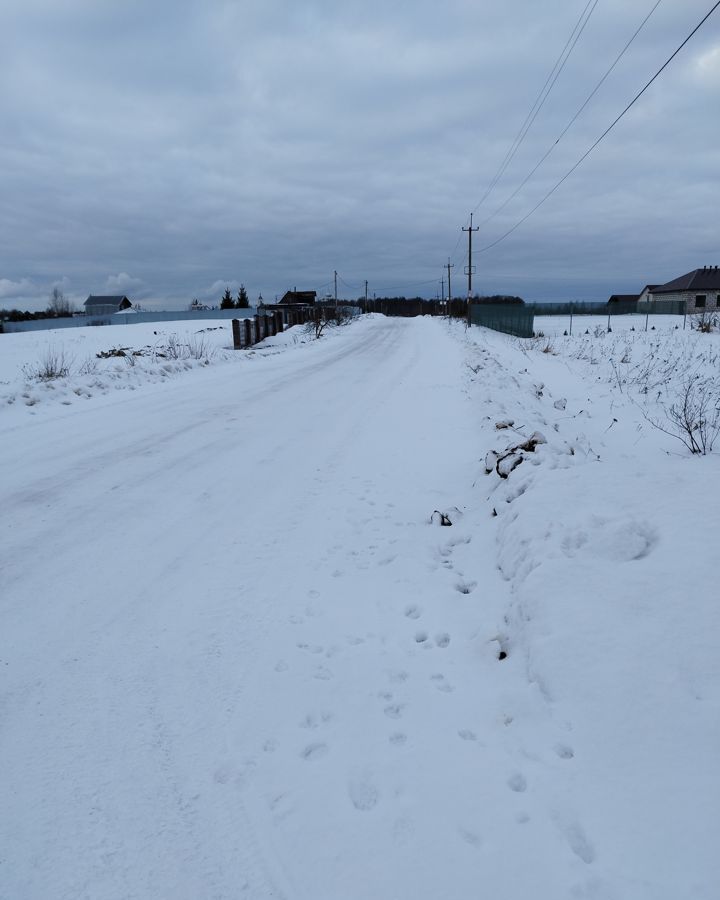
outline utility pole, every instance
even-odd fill
[[[334,274],[334,298],[335,308],[337,309],[338,304],[337,289],[337,272],[335,269]]]
[[[450,271],[455,265],[450,263],[450,259],[448,257],[448,262],[446,266],[448,273],[448,317],[452,316],[451,315],[451,310],[452,299],[451,290],[451,273]]]
[[[445,283],[444,276],[441,280],[441,302],[444,303],[445,299],[444,285]]]
[[[468,232],[468,264],[466,268],[466,273],[468,277],[468,291],[467,298],[469,303],[472,293],[472,276],[473,272],[472,257],[472,233],[479,231],[479,227],[473,228],[472,224],[473,220],[473,213],[470,214],[470,228],[461,227],[463,232]]]
[[[369,281],[365,280],[365,303],[364,312],[367,313],[368,311],[367,307],[368,305],[368,282]]]

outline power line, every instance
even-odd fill
[[[520,147],[558,79],[589,20],[599,0],[588,0],[568,39],[516,136],[483,196],[475,208],[474,213],[480,208],[501,178]]]
[[[494,212],[481,222],[481,227],[489,222],[508,205],[511,200],[518,194],[549,156],[584,110],[625,54],[636,38],[662,1],[656,0],[653,6],[612,63],[568,123],[538,162],[519,185]]]
[[[634,97],[623,110],[600,136],[568,171],[543,197],[534,207],[501,236],[481,249],[476,252],[485,252],[504,240],[537,211],[544,203],[571,175],[610,132],[639,99],[710,17],[720,5],[720,0],[717,1],[710,10],[688,35],[639,92]]]
[[[381,284],[376,286],[375,293],[378,293],[382,290],[386,291],[389,290],[397,290],[406,288],[423,286],[429,284],[435,285],[438,279],[434,278],[428,280],[417,282],[392,285],[387,285]]]

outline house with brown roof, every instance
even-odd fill
[[[280,304],[287,305],[315,305],[317,295],[316,291],[299,291],[296,289],[285,293],[279,302]]]
[[[701,312],[707,309],[716,310],[720,309],[720,268],[716,265],[696,269],[692,271],[661,285],[648,285],[646,289],[647,293],[647,299],[651,301],[685,301],[687,313]]]

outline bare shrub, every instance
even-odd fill
[[[691,327],[702,333],[710,333],[717,329],[720,324],[720,320],[716,312],[708,311],[704,311],[695,314],[691,318]]]
[[[94,375],[97,371],[97,360],[89,356],[81,365],[78,371],[80,375]]]
[[[67,377],[70,373],[73,361],[72,357],[67,356],[63,348],[58,349],[52,346],[48,346],[40,360],[36,365],[27,365],[22,367],[22,371],[27,378],[40,381],[50,381]]]
[[[182,345],[176,333],[174,333],[168,336],[166,345],[162,348],[162,352],[158,354],[170,359],[177,360],[182,358]]]
[[[676,400],[668,406],[663,406],[664,420],[659,420],[646,415],[647,420],[656,428],[680,441],[692,454],[704,455],[712,451],[714,443],[720,433],[720,384],[701,380],[699,376],[693,376],[685,381]]]
[[[198,332],[183,342],[175,332],[167,337],[166,343],[156,345],[153,349],[152,354],[155,359],[185,360],[194,359],[209,362],[214,352],[209,342],[202,332]]]
[[[314,317],[305,324],[305,331],[316,339],[320,338],[326,330],[347,325],[352,320],[352,315],[350,311],[343,307],[318,307],[314,312]]]
[[[209,361],[212,353],[209,343],[206,337],[199,333],[188,338],[187,346],[187,357],[193,359]]]

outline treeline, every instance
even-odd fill
[[[41,311],[31,311],[12,308],[14,309],[0,309],[0,321],[17,322],[39,319],[73,317],[74,311],[57,311],[49,308]]]
[[[16,322],[49,318],[63,318],[73,316],[76,310],[72,302],[68,300],[60,289],[56,287],[50,293],[48,306],[45,310],[33,312],[14,308],[9,310],[0,309],[0,321]]]
[[[448,315],[459,318],[464,318],[467,314],[468,305],[465,297],[455,297],[451,301],[435,299],[430,300],[420,297],[391,296],[377,297],[367,299],[361,297],[350,304],[358,306],[363,312],[377,312],[389,315],[403,315],[407,316],[424,315]],[[474,295],[470,302],[491,305],[524,305],[524,300],[518,296],[510,295]]]
[[[524,304],[525,301],[521,297],[512,295],[480,295],[476,294],[471,297],[471,302],[475,303],[496,304]],[[379,303],[387,301],[415,303],[439,303],[447,301],[441,301],[437,298],[429,299],[418,296],[413,297],[397,296],[376,296],[378,297],[368,298],[367,303],[370,308],[374,302]],[[360,297],[355,301],[343,301],[343,303],[352,305],[363,306],[366,302],[365,297]],[[466,302],[465,296],[453,298],[453,302]]]

